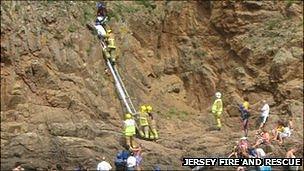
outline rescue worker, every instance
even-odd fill
[[[223,110],[223,104],[221,98],[221,94],[220,92],[216,92],[215,95],[216,99],[213,104],[212,107],[212,112],[214,116],[217,123],[217,129],[220,130],[221,130],[221,122],[220,118]]]
[[[140,111],[139,115],[139,119],[140,131],[139,129],[140,136],[148,139],[149,137],[149,131],[148,116],[146,106],[142,105]]]
[[[148,115],[149,115],[149,124],[150,132],[149,130],[150,134],[150,139],[158,139],[158,133],[156,129],[156,122],[154,116],[153,118],[152,110],[152,106],[148,105],[146,107]]]
[[[109,28],[107,31],[106,39],[107,47],[104,51],[106,58],[110,59],[113,65],[114,64],[115,64],[117,56],[116,51],[115,41],[114,34],[113,34],[111,29]]]
[[[128,114],[125,115],[125,119],[126,119],[124,122],[124,133],[126,140],[126,145],[128,146],[132,146],[133,144],[133,137],[136,133],[136,126],[135,121],[132,117],[132,115],[128,113]]]
[[[97,6],[97,18],[95,22],[95,27],[97,31],[98,36],[101,40],[102,39],[106,36],[106,32],[104,26],[103,26],[107,20],[106,11],[106,4],[103,2],[98,2],[96,6]]]

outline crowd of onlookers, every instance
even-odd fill
[[[293,128],[292,118],[292,114],[289,108],[286,109],[289,116],[289,120],[287,121],[282,120],[278,120],[275,127],[270,131],[266,129],[266,123],[269,117],[270,109],[269,105],[267,104],[266,100],[261,101],[263,104],[260,109],[259,128],[255,133],[254,137],[255,141],[252,145],[248,139],[248,128],[249,130],[248,122],[252,111],[249,106],[248,97],[244,97],[244,104],[239,105],[239,109],[241,113],[242,124],[245,136],[240,139],[233,148],[232,153],[227,157],[244,158],[261,158],[270,157],[273,153],[275,143],[281,146],[284,144],[285,139],[291,137]],[[301,146],[295,145],[296,146],[288,150],[285,157],[288,158],[295,158],[295,152],[301,152]],[[265,171],[270,171],[272,166],[259,166],[256,170]],[[283,170],[297,170],[298,167],[291,166]],[[239,171],[249,169],[245,167],[241,166],[236,169]]]

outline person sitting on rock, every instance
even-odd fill
[[[248,158],[249,156],[248,152],[249,144],[249,140],[248,142],[247,137],[242,137],[239,142],[238,147],[238,156],[241,158]]]
[[[272,136],[273,134],[272,140],[277,140],[278,138],[279,133],[283,132],[284,126],[284,125],[283,121],[279,120],[278,119],[276,128],[272,130]]]
[[[234,156],[236,158],[238,158],[238,143],[240,142],[236,141],[236,144],[233,148],[232,153],[227,157],[230,158]]]
[[[254,146],[252,147],[256,147],[262,144],[267,145],[271,144],[270,143],[270,136],[267,130],[266,129],[262,129],[262,130],[259,134],[256,142]]]
[[[279,144],[282,145],[284,141],[284,139],[290,137],[291,135],[291,131],[286,122],[285,124],[282,132],[279,132],[278,138],[279,140]]]
[[[299,143],[299,144],[294,147],[293,147],[289,150],[287,152],[285,158],[296,158],[295,153],[300,152],[300,153],[303,151],[303,147],[302,143]],[[297,166],[285,166],[288,167],[284,169],[288,170],[299,170],[299,167]]]

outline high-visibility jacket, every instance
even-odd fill
[[[140,126],[145,126],[149,125],[148,122],[148,114],[144,112],[140,112],[139,123],[140,121]]]
[[[108,47],[112,49],[116,49],[114,35],[111,33],[109,33],[107,41]]]
[[[223,111],[223,107],[222,100],[220,99],[216,99],[213,104],[212,107],[212,113],[221,113]]]
[[[124,129],[125,136],[134,136],[132,135],[136,134],[136,130],[135,123],[134,119],[128,119],[124,121],[125,127],[125,131]]]
[[[248,101],[244,101],[243,103],[243,107],[248,111],[249,110],[249,106],[250,106]]]

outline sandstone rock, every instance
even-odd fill
[[[291,54],[292,52],[293,57],[297,58],[301,60],[303,60],[303,49],[301,48],[296,47],[292,47],[291,50]]]
[[[281,48],[274,57],[273,60],[274,64],[282,65],[284,64],[286,65],[295,60],[295,58],[293,58],[292,53],[284,48]]]
[[[11,94],[14,95],[22,95],[22,89],[20,84],[19,83],[15,83],[13,86],[13,89]]]
[[[26,102],[26,98],[24,96],[20,95],[14,95],[10,96],[7,106],[10,110],[11,109],[16,108],[18,104],[22,104]]]

